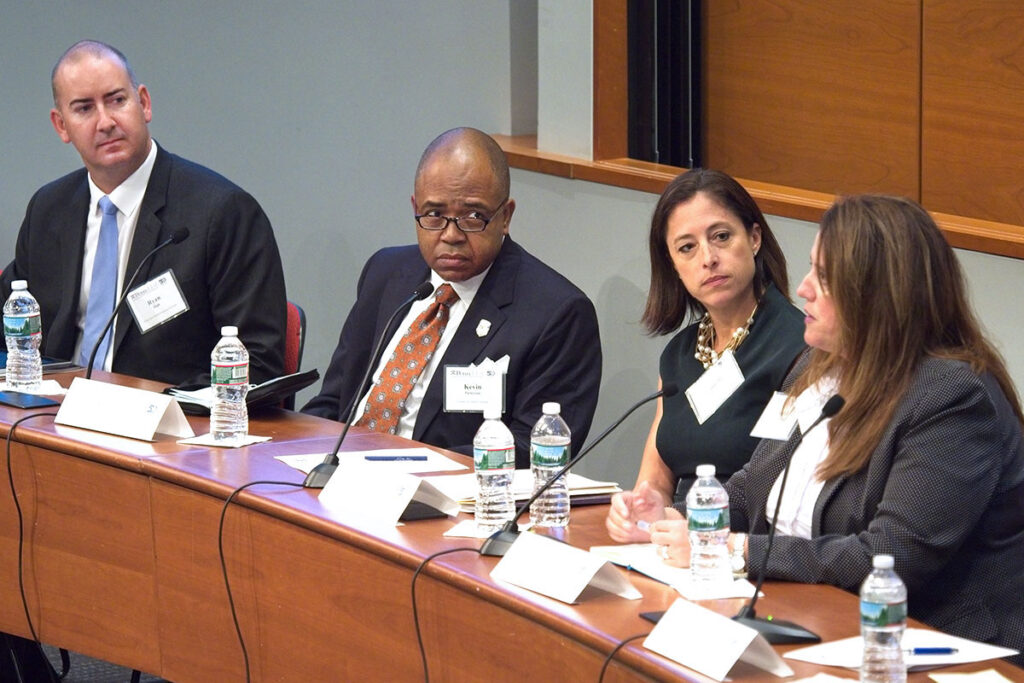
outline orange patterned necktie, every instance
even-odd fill
[[[459,299],[458,295],[449,284],[443,284],[435,294],[435,301],[417,317],[404,335],[372,388],[363,413],[357,422],[374,431],[394,434],[408,396],[434,353],[448,321],[450,305]]]

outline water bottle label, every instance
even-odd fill
[[[547,467],[558,467],[563,466],[568,462],[569,456],[569,445],[543,445],[531,443],[531,462],[535,465]]]
[[[515,450],[513,446],[509,448],[493,449],[473,448],[475,470],[512,470],[515,466]]]
[[[907,618],[907,608],[905,602],[887,604],[870,602],[861,600],[860,604],[861,624],[867,626],[882,628],[904,623]]]
[[[730,523],[729,510],[727,506],[720,508],[703,508],[699,509],[687,508],[688,530],[692,532],[709,532],[718,531],[729,528]]]
[[[41,333],[41,321],[39,315],[31,315],[29,316],[3,316],[4,332],[5,336],[20,337],[31,336]]]
[[[243,385],[248,383],[248,362],[233,364],[217,364],[211,365],[211,384],[220,385]]]

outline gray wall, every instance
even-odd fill
[[[549,68],[538,56],[535,0],[376,0],[288,3],[217,2],[0,2],[0,82],[7,97],[0,120],[0,261],[9,260],[26,202],[39,185],[81,165],[74,149],[61,143],[49,124],[49,72],[57,56],[75,40],[92,36],[123,48],[154,99],[153,135],[168,149],[216,169],[256,195],[271,218],[282,249],[289,297],[303,305],[311,322],[304,366],[325,370],[363,262],[378,247],[415,240],[409,205],[413,168],[423,147],[437,132],[460,124],[500,133],[529,131],[536,100],[538,72]],[[576,282],[594,300],[600,318],[605,362],[595,433],[657,384],[657,357],[666,339],[646,337],[638,325],[648,281],[645,235],[655,195],[515,170],[512,190],[518,205],[511,233],[525,246]],[[1013,293],[1024,289],[1024,269],[1019,261],[961,251],[981,318],[1005,353],[1019,387],[1024,379],[1024,354],[1011,344],[1024,318]],[[653,411],[647,408],[632,417],[596,451],[581,472],[632,484]],[[798,220],[772,219],[772,224],[788,256],[794,288],[805,271],[815,226]],[[578,95],[589,99],[589,70],[573,57],[585,86]]]

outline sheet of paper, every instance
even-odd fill
[[[201,435],[186,439],[179,440],[177,443],[187,445],[197,445],[218,447],[225,448],[237,448],[263,442],[270,441],[272,437],[264,436],[247,435],[240,443],[234,444],[227,444],[216,441],[211,433],[207,433]]]
[[[66,394],[66,390],[61,386],[57,380],[50,379],[48,380],[44,379],[40,384],[39,388],[31,391],[27,391],[23,389],[18,389],[15,391],[37,395],[50,396],[62,395]],[[5,381],[0,383],[0,391],[6,391],[10,390]]]
[[[383,449],[363,451],[349,451],[339,453],[339,468],[348,463],[365,463],[378,471],[399,472],[414,474],[433,472],[468,470],[468,467],[428,448],[416,447],[405,449]],[[328,453],[313,453],[276,456],[276,459],[306,474],[314,467],[323,461]],[[397,460],[379,460],[367,461],[366,456],[373,458],[401,458]],[[431,477],[431,482],[436,485],[436,481]],[[413,461],[407,458],[417,458]]]
[[[905,654],[905,665],[912,670],[987,660],[1016,654],[1015,650],[974,641],[931,630],[911,628],[905,631],[902,641],[904,649],[923,647],[949,647],[959,650],[955,654],[943,655],[921,655]],[[817,664],[855,668],[860,668],[863,646],[860,635],[848,638],[823,643],[790,651],[784,657]]]
[[[966,673],[933,673],[929,674],[930,678],[937,683],[1012,683],[1012,681],[993,669],[988,669],[982,671]]]
[[[720,584],[708,584],[704,582],[693,582],[689,568],[680,568],[669,565],[657,554],[657,547],[652,543],[645,544],[629,544],[591,547],[590,551],[599,555],[617,564],[639,572],[673,587],[684,597],[690,600],[705,600],[729,598],[748,598],[753,596],[754,585],[743,579]]]
[[[427,477],[430,482],[443,491],[450,497],[464,504],[472,504],[475,500],[477,485],[475,473],[471,472],[463,475]],[[567,479],[571,495],[611,493],[622,491],[616,482],[602,482],[569,472]],[[533,479],[529,469],[515,470],[513,477],[513,494],[516,500],[524,501],[532,495]]]

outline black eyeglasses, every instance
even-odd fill
[[[497,207],[490,218],[483,218],[475,215],[456,217],[437,215],[431,213],[414,215],[417,224],[423,229],[433,231],[444,231],[450,222],[454,223],[459,230],[466,233],[483,231],[487,226],[501,211],[509,198],[505,198]]]

